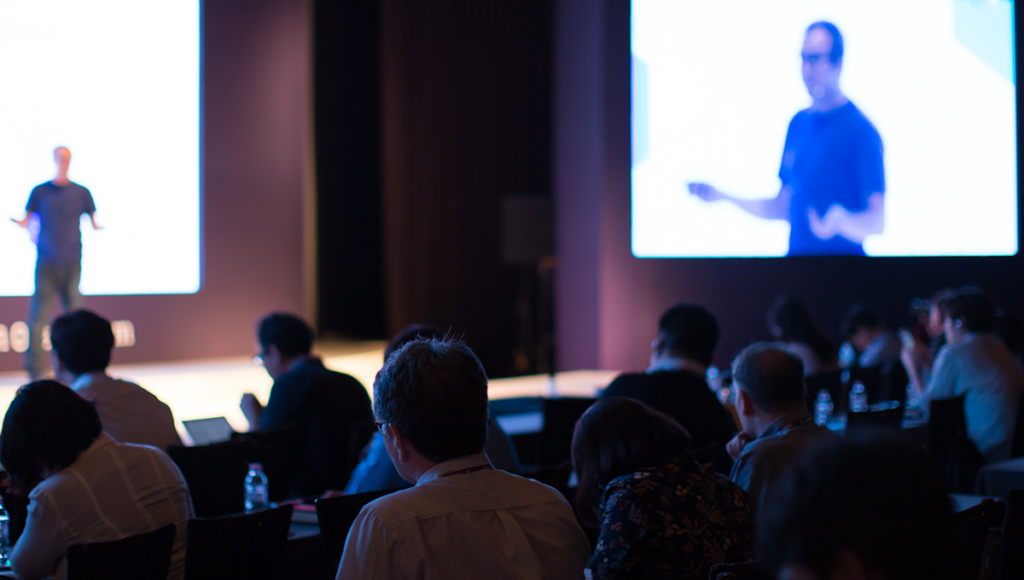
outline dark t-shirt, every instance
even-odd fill
[[[266,430],[295,426],[299,428],[302,447],[298,455],[299,469],[291,490],[293,494],[305,496],[318,495],[329,489],[343,489],[353,465],[349,463],[350,443],[353,423],[358,421],[373,422],[370,399],[364,387],[354,377],[326,369],[320,360],[313,358],[305,361],[289,372],[276,379],[260,421],[260,430]]]
[[[863,246],[838,235],[826,241],[817,238],[810,230],[807,212],[812,207],[822,217],[831,205],[838,203],[853,213],[866,210],[868,197],[874,193],[885,193],[882,141],[877,130],[851,101],[844,105],[826,113],[803,110],[795,115],[788,128],[779,176],[783,184],[793,188],[789,216],[791,227],[788,255],[864,255]]]
[[[705,378],[685,370],[673,371],[662,371],[651,373],[632,373],[619,375],[602,393],[601,398],[614,397],[625,397],[637,400],[677,420],[692,436],[690,451],[707,451],[697,455],[698,460],[713,461],[717,469],[727,473],[732,463],[724,453],[725,445],[735,433],[735,426],[731,416],[708,386]]]
[[[63,187],[56,185],[52,181],[37,185],[32,191],[26,209],[29,213],[37,213],[40,218],[40,229],[37,252],[39,262],[53,263],[80,263],[82,250],[80,224],[81,214],[90,214],[96,211],[93,199],[88,189],[73,182]]]

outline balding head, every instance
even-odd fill
[[[733,362],[732,377],[735,384],[748,395],[755,406],[764,413],[776,413],[789,410],[804,405],[805,391],[803,372],[803,364],[799,358],[769,343],[755,343],[742,351]]]

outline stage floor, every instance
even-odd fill
[[[236,431],[248,431],[248,424],[238,407],[243,393],[252,392],[265,404],[273,382],[263,368],[254,364],[251,356],[226,358],[111,366],[107,371],[113,376],[140,384],[170,406],[174,414],[178,430],[186,444],[192,443],[180,421],[224,416]],[[553,387],[549,375],[539,375],[491,380],[489,386],[489,396],[493,399],[552,396],[591,397],[617,375],[619,371],[597,371],[581,370],[558,373]],[[386,342],[382,341],[318,343],[315,350],[329,368],[349,374],[358,379],[372,395],[372,382],[381,365]],[[0,414],[5,413],[17,389],[28,380],[23,372],[0,373]]]

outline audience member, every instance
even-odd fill
[[[669,309],[660,317],[658,336],[653,340],[650,364],[645,373],[629,373],[618,376],[605,390],[601,397],[627,397],[640,401],[673,418],[686,428],[692,438],[692,445],[695,450],[713,447],[718,450],[732,437],[736,430],[731,416],[707,385],[706,376],[720,334],[718,324],[713,315],[701,306],[694,304],[679,304]],[[723,457],[718,469],[727,472],[730,467],[728,457]]]
[[[493,468],[483,451],[488,433],[487,377],[477,357],[460,341],[428,338],[411,341],[396,351],[378,373],[374,385],[374,410],[388,453],[401,476],[415,487],[390,494],[365,506],[351,528],[337,574],[338,579],[445,578],[508,578],[555,579],[580,577],[589,553],[588,542],[567,502],[558,492],[542,484]]]
[[[899,362],[901,346],[897,335],[885,325],[877,311],[867,304],[860,303],[854,305],[849,308],[842,322],[842,336],[852,344],[859,354],[857,361],[859,367],[888,367]]]
[[[354,468],[344,491],[344,495],[408,487],[410,484],[399,475],[387,453],[382,434],[375,430],[373,437],[358,465]],[[488,441],[485,447],[485,451],[495,468],[518,473],[517,456],[507,437],[493,417],[489,423]],[[403,329],[390,340],[384,352],[384,363],[403,345],[418,338],[441,338],[445,336],[444,332],[432,326],[417,324]],[[333,495],[337,492],[329,492]]]
[[[71,544],[110,541],[149,531],[170,523],[177,527],[169,575],[171,579],[183,579],[187,520],[194,516],[188,489],[179,469],[164,452],[152,447],[119,443],[103,432],[96,406],[56,381],[45,380],[30,383],[19,390],[6,413],[0,438],[0,461],[11,475],[13,489],[24,491],[30,490],[27,520],[23,532],[9,555],[12,568],[19,578],[66,578],[65,551]]]
[[[923,449],[896,438],[871,438],[864,440],[846,437],[832,439],[804,456],[772,494],[770,505],[759,525],[759,555],[780,580],[952,580],[955,576],[952,510],[940,469]]]
[[[110,377],[106,372],[115,343],[110,321],[88,310],[76,310],[58,317],[52,322],[50,333],[52,363],[56,379],[68,385],[83,398],[94,402],[102,424],[103,431],[119,442],[152,445],[161,449],[182,444],[176,429],[171,409],[156,397],[137,384]]]
[[[726,446],[735,461],[730,479],[748,492],[757,520],[766,504],[766,498],[779,483],[779,477],[788,466],[796,461],[811,446],[821,440],[837,436],[825,427],[816,425],[806,409],[802,362],[796,356],[771,344],[755,343],[742,351],[733,362],[732,375],[734,384],[738,389],[736,407],[743,430]]]
[[[354,423],[372,421],[371,404],[365,388],[354,377],[327,369],[319,358],[312,355],[313,330],[301,319],[291,314],[273,313],[260,320],[258,331],[258,339],[263,366],[274,381],[267,406],[263,408],[254,395],[248,393],[243,396],[241,407],[252,430],[267,430],[296,427],[300,430],[300,447],[297,460],[299,467],[290,487],[289,494],[296,497],[318,495],[329,489],[342,489],[346,483],[351,467],[350,449]]]
[[[968,436],[989,463],[1009,458],[1016,419],[1018,399],[1024,387],[1024,374],[1004,342],[991,333],[994,323],[995,309],[991,299],[977,288],[964,288],[947,300],[942,308],[944,313],[943,326],[946,343],[935,358],[927,384],[923,378],[914,351],[904,350],[901,356],[905,367],[922,405],[927,408],[931,400],[950,398],[965,394],[964,408]]]
[[[586,524],[600,528],[598,543],[588,563],[593,578],[640,579],[706,579],[712,564],[727,562],[746,562],[753,554],[753,523],[747,494],[739,487],[695,462],[687,453],[690,442],[689,433],[673,419],[637,401],[626,398],[606,398],[597,402],[586,411],[577,424],[572,443],[573,466],[580,482],[575,501],[581,520]]]
[[[838,351],[834,344],[819,327],[804,303],[793,297],[786,295],[781,295],[775,299],[769,309],[768,320],[769,329],[774,337],[783,343],[786,350],[798,356],[803,363],[804,375],[808,376],[838,371]]]

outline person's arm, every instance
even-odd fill
[[[749,199],[741,198],[719,191],[712,186],[704,183],[689,183],[688,187],[691,194],[695,195],[705,201],[711,202],[721,200],[726,200],[755,216],[765,219],[780,220],[788,220],[792,191],[790,186],[784,185],[776,196],[772,198]]]
[[[23,219],[10,218],[12,222],[23,228],[28,227],[32,217],[36,213],[34,212],[26,211],[25,215]]]
[[[90,220],[93,230],[99,230],[104,229],[103,226],[98,225],[95,219],[95,212],[91,212],[87,214]]]
[[[367,506],[362,509],[354,522],[346,539],[343,553],[336,575],[336,580],[385,580],[412,576],[401,567],[402,552],[396,548],[403,546],[401,540],[394,537],[396,533],[388,531],[381,521]],[[416,556],[415,550],[424,546],[407,546],[414,559]]]
[[[28,515],[23,532],[9,555],[12,569],[18,577],[26,580],[48,577],[53,574],[68,545],[60,517],[44,491],[31,499],[28,509]]]
[[[264,408],[254,394],[250,393],[244,393],[240,404],[240,408],[248,422],[250,431],[259,431]]]
[[[810,228],[815,237],[826,240],[838,235],[859,244],[869,235],[881,234],[884,229],[884,193],[877,192],[869,195],[866,210],[859,212],[851,212],[841,205],[835,204],[829,207],[824,216],[820,216],[814,208],[807,208]]]
[[[637,520],[635,513],[637,502],[633,491],[626,489],[619,489],[609,495],[605,502],[598,540],[589,564],[595,579],[606,578],[616,578],[628,568],[627,564],[635,563],[636,559],[643,556],[635,552],[636,544],[644,534],[645,528]]]

